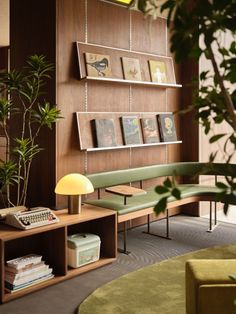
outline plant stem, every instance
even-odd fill
[[[234,130],[235,132],[236,130],[236,116],[234,110],[234,106],[231,98],[226,88],[225,89],[224,81],[221,75],[220,74],[211,45],[209,44],[208,48],[210,60],[211,60],[215,73],[217,79],[219,83],[223,96],[225,100],[225,104],[227,108],[229,115],[232,121],[233,122],[229,121],[230,124]]]

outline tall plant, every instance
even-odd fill
[[[228,164],[231,162],[236,150],[236,92],[235,88],[236,78],[236,44],[235,40],[236,30],[236,0],[165,0],[136,0],[137,7],[146,15],[156,19],[160,11],[167,11],[167,24],[171,31],[171,50],[174,54],[177,62],[181,62],[191,57],[197,59],[201,56],[205,56],[211,63],[213,71],[204,71],[200,73],[200,84],[196,87],[194,100],[187,110],[196,110],[196,117],[202,125],[206,135],[212,130],[214,124],[220,124],[225,120],[231,128],[230,133],[221,132],[210,137],[209,142],[214,143],[224,138],[223,153],[222,159]],[[236,174],[232,172],[232,176],[226,177],[226,183],[216,183],[221,190],[216,199],[225,201],[224,211],[227,213],[229,202],[236,202],[236,184],[235,180]],[[172,195],[177,198],[181,198],[180,192],[176,187],[175,182],[167,179],[162,186],[157,187],[157,192],[164,195],[155,208],[157,213],[165,210],[168,196]],[[230,33],[233,42],[227,47],[221,40],[221,33]],[[213,167],[212,163],[220,152],[216,151],[209,156],[209,167]],[[203,47],[199,46],[200,37],[203,41]]]
[[[54,68],[52,64],[47,62],[44,56],[40,55],[33,55],[28,58],[26,66],[19,71],[15,70],[0,73],[0,95],[4,95],[0,99],[0,126],[2,127],[6,140],[6,155],[5,160],[0,160],[0,191],[3,198],[4,206],[12,206],[25,205],[27,197],[28,186],[31,167],[34,158],[42,149],[38,143],[38,137],[43,127],[47,127],[51,129],[53,124],[60,118],[60,112],[55,105],[50,105],[48,101],[43,100],[43,88],[47,80],[51,78],[50,75]],[[9,132],[9,124],[14,114],[14,123],[19,123],[19,133],[15,138],[11,138]],[[13,196],[12,189],[13,185],[14,187],[16,196]]]

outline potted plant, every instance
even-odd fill
[[[195,110],[196,114],[196,118],[203,127],[205,134],[210,134],[214,124],[220,124],[226,121],[230,127],[230,133],[223,132],[218,134],[214,134],[210,137],[209,142],[213,143],[223,139],[224,143],[222,150],[217,150],[209,156],[209,167],[214,167],[213,163],[217,156],[222,152],[221,159],[227,164],[230,172],[230,163],[235,154],[236,146],[236,115],[235,111],[236,93],[235,89],[236,75],[236,64],[235,62],[236,54],[235,31],[236,33],[235,14],[235,1],[222,0],[220,1],[210,1],[168,0],[164,1],[158,0],[135,0],[137,6],[145,15],[156,19],[162,11],[167,11],[167,24],[171,31],[171,50],[175,55],[176,62],[182,62],[191,57],[197,59],[202,55],[211,62],[212,71],[202,71],[199,76],[200,80],[199,85],[195,85],[195,94],[193,102],[185,111]],[[224,202],[224,212],[226,213],[230,203],[236,203],[236,185],[235,180],[236,174],[232,172],[232,175],[225,177],[226,183],[218,182],[217,185],[222,191],[216,195],[218,201],[220,200]],[[172,195],[177,198],[181,198],[180,192],[176,187],[175,182],[167,179],[162,186],[158,186],[156,190],[158,194],[166,193],[154,209],[158,213],[165,210],[168,196]],[[227,47],[224,42],[220,40],[222,33],[231,34],[232,39],[231,44]],[[199,45],[200,39],[204,42],[202,46]]]
[[[39,146],[37,141],[42,128],[46,127],[51,129],[53,124],[60,118],[60,112],[55,105],[51,105],[43,97],[43,87],[46,83],[46,80],[50,79],[50,74],[54,69],[53,65],[45,60],[45,56],[39,55],[31,55],[27,61],[27,65],[19,71],[15,70],[0,73],[0,125],[3,131],[6,141],[6,153],[5,160],[0,160],[0,191],[2,198],[4,207],[17,206],[26,204],[28,187],[31,167],[34,158],[43,148]],[[9,132],[9,124],[13,115],[17,115],[17,123],[19,123],[19,134],[12,139]]]

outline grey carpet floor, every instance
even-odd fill
[[[74,314],[79,304],[91,293],[98,287],[129,272],[150,264],[182,254],[208,247],[224,244],[236,243],[236,225],[228,223],[222,223],[211,233],[205,232],[208,228],[208,219],[196,217],[182,216],[176,216],[171,218],[170,230],[173,240],[168,240],[152,236],[142,233],[143,230],[146,230],[145,226],[141,226],[128,231],[128,249],[133,252],[129,255],[119,254],[116,262],[85,274],[58,284],[33,293],[5,304],[0,305],[0,314]],[[151,224],[151,231],[158,233],[165,233],[165,221],[162,220]],[[119,234],[119,242],[122,243],[122,236]]]

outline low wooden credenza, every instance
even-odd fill
[[[82,214],[76,215],[69,215],[67,210],[54,211],[60,221],[57,223],[22,231],[0,223],[0,265],[1,269],[0,276],[0,299],[1,303],[6,302],[32,292],[60,282],[110,263],[116,259],[117,245],[117,216],[115,211],[90,205],[82,205]],[[12,293],[5,291],[4,284],[4,268],[6,261],[32,253],[42,255],[42,259],[53,269],[53,273],[55,277],[46,281]],[[100,258],[98,261],[73,269],[67,266],[67,236],[75,233],[90,233],[97,234],[101,240],[101,245]]]

